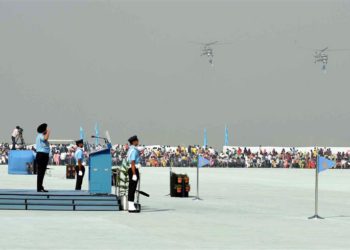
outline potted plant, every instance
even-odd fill
[[[120,199],[120,204],[121,210],[128,210],[128,186],[129,182],[128,175],[128,165],[126,159],[124,159],[121,166],[119,168],[119,174],[117,175],[117,179],[116,181],[118,189],[119,190],[118,195]]]

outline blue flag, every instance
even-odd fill
[[[207,146],[207,142],[208,144],[207,137],[207,131],[208,130],[204,129],[204,142],[202,143],[205,145],[203,145],[205,149]]]
[[[224,146],[228,146],[229,142],[228,135],[228,128],[229,127],[225,126],[225,137]]]
[[[97,123],[95,125],[95,136],[98,137],[100,136],[99,131],[99,127]],[[99,144],[99,140],[97,137],[95,140],[95,144],[98,145]]]
[[[318,156],[317,168],[318,172],[322,172],[322,171],[326,170],[335,166],[335,162],[324,157]]]
[[[202,156],[199,156],[198,159],[198,167],[202,167],[210,164],[210,161]]]
[[[85,136],[83,128],[80,126],[80,139],[83,139],[84,141],[85,137]]]

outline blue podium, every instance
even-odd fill
[[[34,158],[34,154],[32,150],[12,150],[9,152],[8,169],[8,174],[20,174],[25,175],[29,174],[28,170],[29,164],[33,164]]]
[[[93,194],[111,194],[111,176],[112,160],[110,148],[91,153],[89,156],[89,192]]]

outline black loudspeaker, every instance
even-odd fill
[[[171,193],[171,197],[187,197],[189,196],[190,188],[189,178],[188,175],[184,174],[177,174],[172,172],[171,175],[170,185]]]
[[[75,165],[69,164],[66,167],[66,178],[69,179],[75,179]]]

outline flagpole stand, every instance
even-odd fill
[[[204,200],[200,198],[199,195],[199,166],[197,166],[197,192],[196,197],[192,200],[197,201],[199,201]]]
[[[196,197],[192,200],[197,201],[201,201],[204,200],[199,197]]]
[[[171,196],[171,190],[172,186],[171,188],[171,182],[172,168],[172,163],[170,163],[169,172],[169,182],[170,190],[169,194],[165,195],[166,196]]]
[[[310,217],[307,218],[309,219],[325,219],[317,214],[316,214]]]
[[[319,164],[319,156],[317,155],[316,165],[315,170],[315,214],[312,216],[307,218],[310,219],[324,219],[324,218],[318,215],[318,180],[319,170],[318,172]]]

